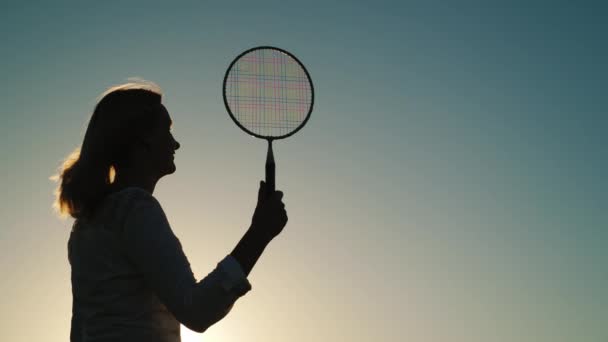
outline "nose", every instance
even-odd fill
[[[174,139],[175,145],[175,150],[179,149],[181,145],[180,144],[177,140]]]

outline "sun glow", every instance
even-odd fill
[[[184,342],[201,342],[202,340],[201,335],[202,337],[202,335],[190,330],[186,327],[182,325],[181,328],[181,341]]]

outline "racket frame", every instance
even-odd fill
[[[309,73],[301,61],[288,51],[272,46],[256,46],[258,47],[251,48],[241,53],[232,61],[227,70],[224,77],[222,89],[224,104],[231,118],[237,126],[247,133],[257,138],[269,140],[269,141],[283,139],[292,135],[299,131],[308,121],[313,110],[314,102],[314,87]],[[298,63],[304,72],[310,85],[311,96],[311,100],[308,113],[307,113],[305,118],[299,126],[287,134],[280,136],[265,136],[252,132],[245,127],[237,120],[228,103],[228,100],[226,94],[226,86],[229,74],[236,62],[243,56],[247,54],[260,49],[272,49],[286,54]]]
[[[308,121],[312,112],[314,104],[314,88],[312,80],[308,71],[300,60],[288,51],[272,46],[258,46],[249,49],[243,52],[233,59],[228,68],[224,77],[222,89],[224,104],[231,118],[237,126],[241,128],[245,132],[257,138],[268,140],[268,146],[267,157],[265,166],[266,192],[268,196],[275,192],[275,165],[274,156],[272,148],[272,144],[273,140],[283,139],[293,135],[301,129]],[[252,132],[245,127],[237,120],[228,103],[228,100],[226,94],[226,85],[230,72],[238,60],[243,56],[257,50],[261,50],[262,49],[272,49],[283,53],[287,55],[297,62],[304,72],[310,85],[311,99],[309,110],[305,118],[298,127],[287,134],[280,136],[265,136]]]

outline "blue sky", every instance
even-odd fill
[[[368,2],[272,1],[211,3],[193,2],[69,2],[0,4],[0,70],[2,189],[5,194],[0,211],[4,226],[0,233],[0,270],[5,276],[0,288],[5,295],[0,340],[67,340],[72,301],[66,247],[71,222],[56,219],[51,207],[55,184],[48,180],[64,157],[80,144],[97,96],[107,88],[135,75],[158,83],[165,92],[164,101],[173,118],[175,135],[182,145],[176,156],[177,173],[160,181],[155,191],[199,279],[233,248],[251,220],[266,151],[264,142],[245,135],[233,124],[223,106],[220,86],[229,62],[243,50],[259,45],[274,45],[292,52],[305,64],[315,84],[315,109],[307,126],[291,138],[274,144],[277,167],[277,187],[283,191],[290,220],[284,232],[268,249],[250,276],[254,290],[241,300],[227,318],[201,336],[188,335],[189,341],[285,340],[302,341],[606,341],[608,312],[607,223],[607,95],[606,6],[599,2],[442,2],[436,1]]]

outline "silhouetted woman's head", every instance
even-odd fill
[[[108,194],[113,191],[113,180],[122,174],[134,173],[141,177],[156,181],[165,175],[175,172],[173,155],[179,144],[173,137],[170,131],[172,121],[166,109],[161,102],[161,92],[157,85],[147,82],[135,82],[109,88],[101,97],[95,108],[88,125],[81,148],[75,150],[65,161],[57,177],[60,183],[56,192],[56,207],[62,215],[70,215],[75,218],[85,218],[92,214],[97,204]]]

